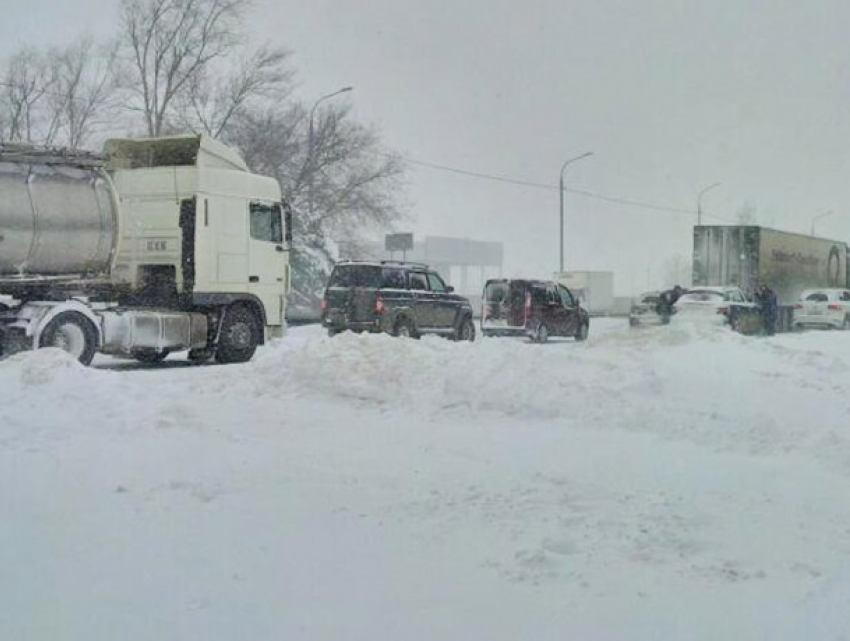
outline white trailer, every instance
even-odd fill
[[[614,301],[613,272],[601,271],[572,271],[555,273],[555,280],[565,286],[578,297],[583,307],[592,315],[606,315],[612,312]]]
[[[172,352],[189,350],[190,361],[201,362],[214,358],[221,363],[246,362],[267,338],[282,335],[286,296],[290,286],[289,263],[291,216],[276,180],[251,173],[237,152],[205,136],[177,136],[145,139],[108,140],[102,155],[6,145],[0,146],[0,357],[22,349],[61,346],[87,365],[96,352],[146,361],[159,361]]]

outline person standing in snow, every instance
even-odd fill
[[[771,336],[775,334],[776,325],[778,318],[778,301],[775,292],[765,284],[761,284],[757,290],[755,298],[760,307],[764,332],[766,335]]]

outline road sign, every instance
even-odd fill
[[[405,252],[413,249],[413,233],[397,233],[395,234],[387,234],[385,237],[385,250],[391,252],[400,251]]]

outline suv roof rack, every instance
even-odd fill
[[[427,264],[418,262],[405,261],[389,260],[381,260],[380,262],[382,265],[387,264],[394,265],[413,266],[427,269],[431,268]]]

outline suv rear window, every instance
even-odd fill
[[[372,265],[337,265],[332,273],[328,287],[360,287],[379,288],[381,281],[381,267]]]

